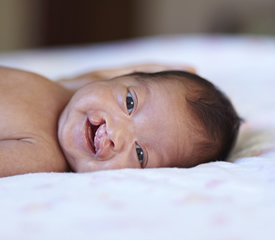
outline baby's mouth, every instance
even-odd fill
[[[88,119],[87,121],[87,139],[89,143],[89,145],[93,153],[96,154],[97,150],[94,143],[96,134],[96,132],[100,126],[101,125],[93,125]]]
[[[114,146],[114,144],[110,138],[108,137],[108,133],[106,127],[106,123],[103,119],[100,121],[95,122],[95,121],[87,119],[86,138],[87,144],[91,151],[98,160],[106,160],[110,159],[113,155],[114,153],[112,150]]]

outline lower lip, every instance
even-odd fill
[[[89,137],[92,130],[91,129],[91,122],[90,124],[89,119],[87,119],[86,123],[85,134],[86,142],[89,148],[92,152],[94,155],[95,153],[95,152],[94,148],[92,144],[94,143],[92,142],[91,144],[91,141],[93,141],[92,138]]]

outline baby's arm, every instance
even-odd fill
[[[144,64],[140,65],[135,65],[124,67],[109,69],[103,69],[90,72],[73,78],[63,79],[61,79],[57,82],[60,84],[64,87],[73,91],[76,91],[82,87],[92,82],[111,79],[115,77],[136,72],[155,72],[169,70],[182,70],[191,72],[195,73],[195,69],[191,67],[187,66],[175,65],[150,64],[149,64]]]
[[[57,161],[63,157],[58,155],[53,155],[51,151],[48,151],[47,145],[37,142],[33,139],[29,138],[29,139],[12,138],[14,139],[0,140],[0,177],[10,176],[15,175],[27,173],[41,172],[64,171],[63,169],[65,165],[62,161]]]
[[[43,77],[32,73],[8,68],[0,67],[0,162],[0,177],[26,173],[35,172],[61,172],[70,170],[58,143],[56,134],[57,130],[57,123],[59,114],[71,97],[71,93],[58,85]]]

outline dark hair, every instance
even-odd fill
[[[134,76],[144,80],[148,79],[169,80],[176,80],[183,83],[187,91],[185,91],[185,97],[187,105],[190,110],[191,114],[205,130],[203,134],[206,137],[202,137],[193,149],[192,159],[193,165],[206,162],[218,160],[225,160],[229,154],[235,143],[238,135],[239,129],[242,119],[237,114],[229,99],[218,89],[210,82],[203,78],[193,73],[182,71],[164,71],[160,72],[152,73],[136,72],[129,75]]]

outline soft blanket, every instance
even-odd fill
[[[0,54],[0,65],[19,68],[36,72],[53,79],[75,75],[95,69],[147,62],[160,62],[192,65],[198,69],[199,74],[211,81],[223,90],[232,100],[241,116],[245,119],[238,142],[227,162],[217,162],[204,164],[188,169],[171,168],[155,169],[127,169],[103,171],[83,174],[73,173],[40,173],[15,176],[0,179],[0,240],[70,239],[85,239],[127,239],[160,240],[165,239],[242,240],[275,239],[275,82],[275,37],[238,36],[176,35],[178,36],[164,36],[101,44],[52,49],[47,49]]]

